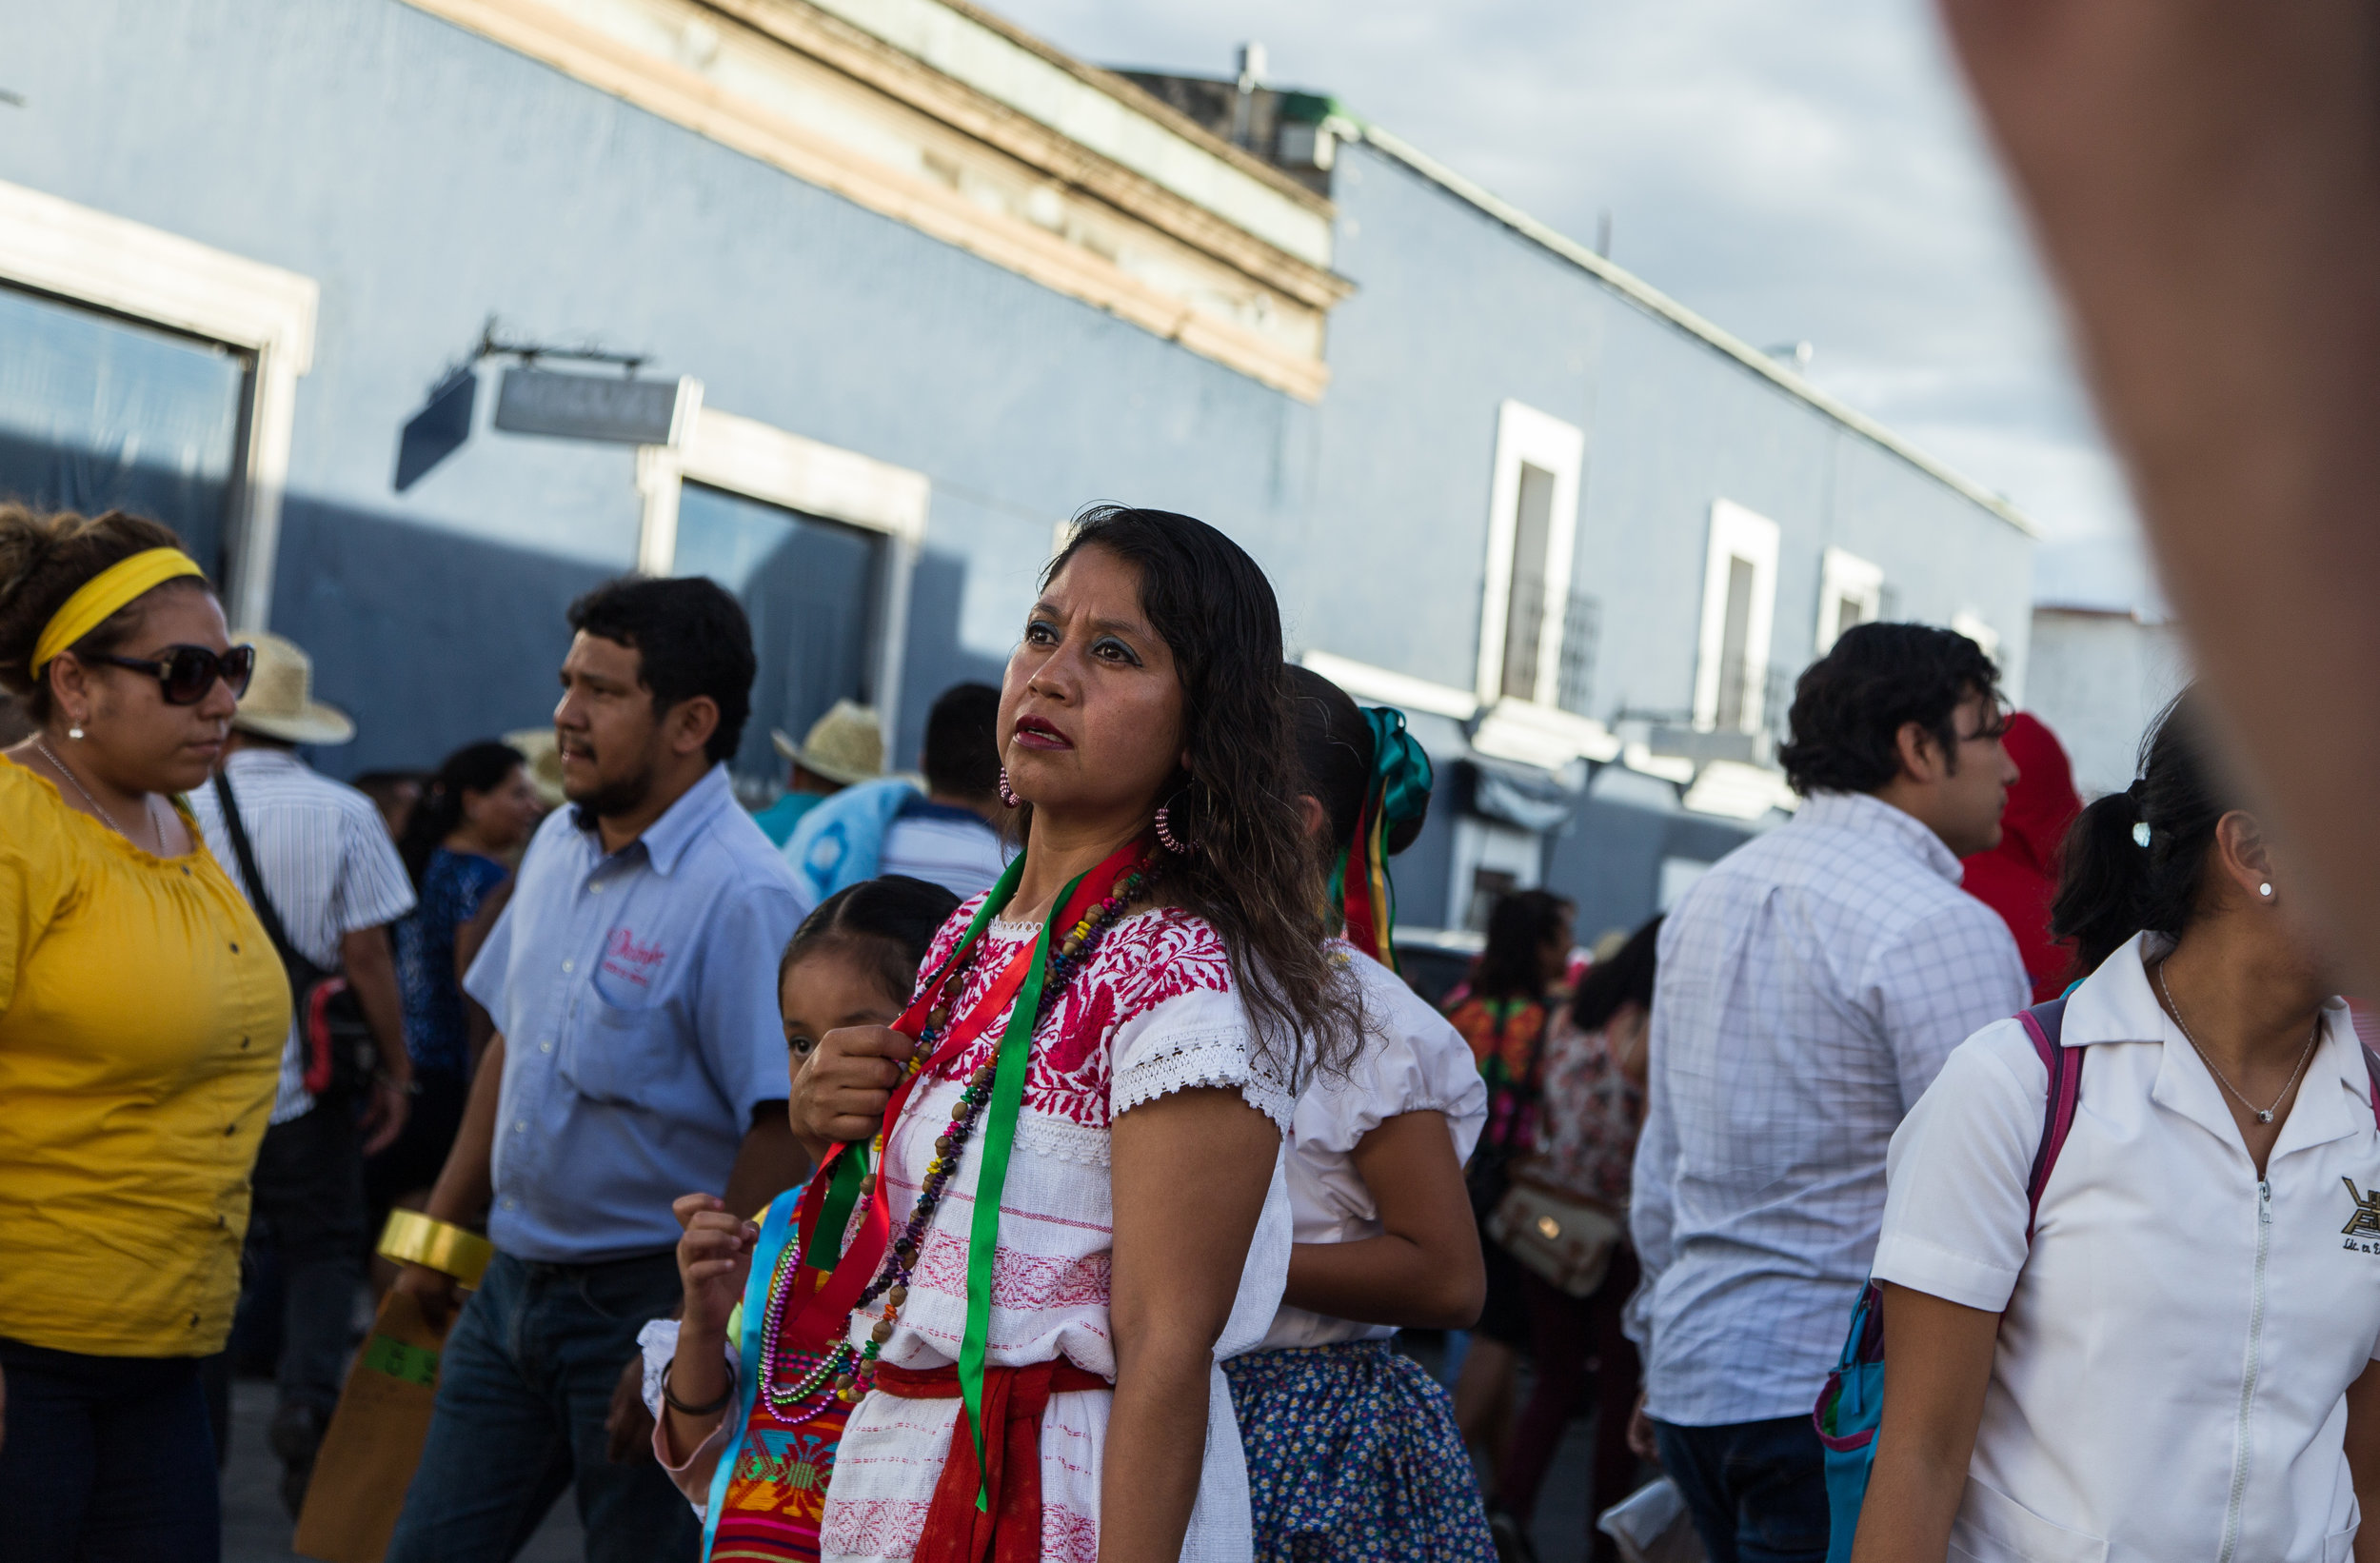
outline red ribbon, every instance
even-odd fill
[[[1111,1389],[1109,1381],[1061,1357],[1022,1367],[988,1367],[984,1374],[982,1407],[984,1467],[979,1470],[976,1449],[962,1415],[953,1420],[950,1447],[913,1557],[916,1563],[1040,1563],[1042,1537],[1040,1452],[1041,1418],[1051,1394]],[[962,1390],[956,1366],[913,1371],[883,1363],[876,1371],[875,1387],[895,1397],[921,1399],[961,1398]],[[979,1512],[978,1492],[988,1493],[988,1503]]]
[[[816,1290],[787,1329],[787,1338],[802,1350],[816,1351],[831,1345],[869,1280],[875,1276],[891,1238],[884,1169],[879,1159],[859,1230],[827,1280]],[[1027,942],[1017,949],[976,1004],[945,1032],[938,1050],[897,1087],[888,1099],[883,1121],[887,1137],[916,1086],[938,1067],[968,1045],[1010,1002],[1029,973],[1034,946]],[[893,1025],[915,1039],[960,963],[954,958]],[[803,1204],[822,1206],[837,1162],[848,1150],[848,1145],[835,1144],[813,1176]],[[821,1214],[805,1207],[798,1233],[804,1245]]]

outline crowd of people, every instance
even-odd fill
[[[620,579],[572,603],[552,732],[466,743],[430,771],[334,782],[303,757],[355,736],[288,640],[231,632],[203,573],[153,522],[0,510],[0,680],[33,730],[0,762],[0,1527],[27,1558],[213,1558],[233,1325],[270,1343],[285,1499],[301,1509],[347,1376],[373,1240],[391,1210],[453,1241],[397,1251],[378,1276],[440,1333],[434,1411],[386,1553],[404,1560],[507,1559],[568,1491],[597,1559],[1507,1559],[1530,1557],[1539,1495],[1570,1425],[1591,1416],[1593,1513],[1664,1480],[1709,1559],[2346,1558],[2379,1474],[2380,1059],[2363,1049],[2286,847],[2238,789],[2197,695],[2159,720],[2132,788],[2081,806],[2053,736],[2003,704],[1995,664],[1967,637],[1912,623],[1857,625],[1800,677],[1780,758],[1801,806],[1704,874],[1663,916],[1578,951],[1573,904],[1542,889],[1503,897],[1464,980],[1434,1005],[1398,974],[1390,866],[1425,821],[1434,776],[1403,721],[1286,662],[1270,583],[1221,532],[1166,511],[1089,510],[1044,574],[1002,685],[957,684],[928,713],[917,778],[890,775],[873,712],[844,702],[780,748],[788,788],[756,816],[730,784],[756,669],[743,608],[707,579]],[[1398,1337],[1440,1333],[1451,1394]],[[484,1274],[440,1257],[484,1237]]]

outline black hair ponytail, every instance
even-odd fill
[[[887,993],[902,1005],[908,1001],[934,937],[962,901],[942,885],[902,875],[886,875],[850,886],[819,904],[797,929],[780,960],[779,984],[791,965],[829,944],[846,944],[864,955]]]
[[[501,786],[514,770],[527,764],[526,756],[504,742],[485,741],[468,744],[447,756],[437,771],[423,785],[422,793],[408,818],[405,833],[398,842],[399,855],[417,892],[421,889],[428,863],[437,847],[463,822],[465,792],[487,793]]]
[[[2195,689],[2186,689],[2162,712],[2144,744],[2139,777],[2128,789],[2102,797],[2087,806],[2067,834],[2060,884],[2052,911],[2052,933],[2074,946],[2074,976],[2087,976],[2134,935],[2144,930],[2177,938],[2195,914],[2217,821],[2239,804],[2211,763]]]

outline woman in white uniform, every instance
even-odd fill
[[[2083,1051],[2078,1107],[2029,1226],[2027,1182],[2042,1140],[2049,1073],[2017,1020],[1991,1025],[1961,1046],[1894,1136],[1875,1276],[1884,1284],[1887,1369],[1882,1420],[1854,1563],[1976,1560],[2307,1563],[2380,1559],[2380,1534],[2358,1541],[2359,1500],[2380,1493],[2380,1197],[2374,1072],[2330,983],[2288,854],[2231,789],[2203,736],[2196,697],[2187,694],[2162,718],[2132,787],[2094,801],[2073,827],[2053,924],[2090,974],[2065,999],[2061,1046]]]

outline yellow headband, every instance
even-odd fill
[[[50,662],[134,600],[162,583],[189,575],[204,579],[203,569],[179,548],[160,547],[135,554],[106,569],[77,589],[52,617],[39,637],[30,668],[35,679]]]

